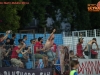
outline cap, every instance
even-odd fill
[[[43,39],[43,37],[39,37],[38,40],[39,41]]]

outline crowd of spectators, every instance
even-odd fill
[[[16,38],[16,34],[12,34],[12,36],[10,39],[8,36],[11,32],[9,29],[4,36],[4,34],[0,34],[0,67],[15,67],[26,68],[27,66],[26,64],[31,61],[33,61],[33,54],[35,58],[36,59],[34,59],[36,63],[35,62],[35,67],[37,67],[39,63],[39,59],[42,59],[43,60],[44,68],[46,68],[50,67],[54,64],[61,64],[59,63],[58,63],[55,61],[59,59],[59,58],[63,60],[59,60],[63,63],[61,63],[62,65],[63,68],[64,67],[64,63],[65,63],[64,61],[66,61],[67,63],[66,63],[67,65],[68,66],[68,58],[69,60],[68,48],[63,46],[59,46],[59,48],[56,44],[56,43],[53,42],[52,46],[48,47],[45,47],[46,48],[48,48],[48,51],[46,51],[45,52],[44,47],[46,45],[43,42],[43,37],[38,37],[37,39],[35,38],[30,40],[30,45],[26,45],[26,40],[29,38],[25,35],[24,34],[22,39],[18,39],[18,43],[20,44],[16,45],[15,38]],[[62,72],[64,72],[64,69],[62,68]],[[31,64],[30,63],[31,67],[31,69],[33,65]],[[68,68],[66,69],[70,70]],[[62,59],[61,57],[62,54]],[[46,46],[48,46],[47,44]],[[54,40],[54,37],[53,38]],[[48,45],[48,42],[47,43]]]
[[[29,55],[30,53],[31,55],[30,47],[27,47],[25,43],[25,40],[27,40],[27,36],[25,35],[24,34],[23,39],[18,39],[19,44],[16,46],[15,42],[16,34],[12,34],[12,37],[10,38],[8,38],[8,36],[11,32],[11,30],[7,30],[9,31],[6,31],[6,35],[2,34],[0,34],[0,67],[7,67],[16,66],[24,68],[27,61],[28,61]]]
[[[97,47],[96,51],[97,50],[99,50],[96,38],[94,38],[88,42],[85,48],[84,47],[84,50],[82,45],[84,41],[83,42],[83,38],[79,38],[78,41],[78,43],[76,47],[77,49],[77,53],[75,54],[73,50],[69,50],[69,47],[67,46],[61,46],[55,45],[57,44],[53,42],[54,40],[54,32],[50,33],[53,35],[51,37],[51,34],[49,38],[48,38],[46,43],[44,45],[43,41],[43,37],[41,37],[35,38],[30,40],[30,44],[28,46],[26,43],[27,38],[28,40],[28,36],[24,34],[22,39],[18,39],[18,43],[19,43],[17,46],[15,42],[16,34],[12,34],[12,37],[10,38],[7,36],[13,31],[9,30],[8,30],[4,36],[4,34],[0,34],[0,67],[16,67],[27,68],[27,66],[30,66],[30,70],[34,65],[32,64],[35,59],[35,67],[38,67],[39,63],[39,59],[42,59],[43,60],[44,68],[47,68],[51,66],[52,65],[57,64],[61,64],[55,67],[59,67],[60,66],[60,71],[62,75],[65,71],[69,71],[69,63],[70,61],[68,60],[73,60],[75,57],[75,59],[82,58],[87,58],[84,56],[88,56],[89,58],[89,51],[91,51],[91,55],[93,58],[97,58],[97,54],[98,55],[94,50],[93,52],[92,45],[95,43]],[[59,69],[56,68],[56,70],[59,70]],[[66,70],[64,69],[65,67],[66,69]],[[29,63],[31,64],[28,64]]]
[[[34,54],[35,58],[35,59],[37,59],[37,61],[36,65],[37,65],[39,61],[38,60],[38,59],[42,59],[44,64],[44,67],[48,67],[49,64],[47,63],[50,61],[54,61],[55,63],[55,59],[56,51],[57,47],[55,43],[53,43],[53,45],[50,49],[50,51],[46,52],[44,51],[43,46],[44,46],[43,41],[43,37],[40,37],[36,39],[36,38],[30,40],[30,45],[26,45],[27,35],[23,35],[23,38],[22,39],[18,39],[18,43],[19,43],[17,46],[15,42],[16,34],[12,34],[12,38],[8,38],[8,36],[11,32],[9,29],[4,36],[4,34],[0,34],[0,66],[4,67],[8,67],[17,66],[23,68],[27,67],[26,66],[26,63],[30,62],[28,61],[33,61],[32,55],[33,56]],[[32,67],[32,64],[31,65]]]
[[[84,58],[84,54],[86,54],[86,51],[89,50],[87,45],[83,50],[82,44],[83,42],[83,38],[79,38],[77,46],[76,45],[77,50],[77,54],[75,55],[74,56],[74,51],[72,50],[69,51],[69,47],[67,46],[57,46],[56,43],[53,42],[51,46],[49,42],[46,42],[46,45],[43,43],[43,37],[41,37],[35,38],[30,40],[30,45],[26,45],[26,40],[28,39],[27,35],[23,35],[23,38],[22,39],[18,39],[18,43],[19,43],[17,46],[15,42],[16,34],[12,34],[12,37],[10,38],[8,38],[8,36],[11,32],[11,30],[7,30],[9,31],[6,31],[6,35],[2,34],[0,34],[0,67],[14,67],[12,66],[17,67],[26,68],[27,66],[26,64],[32,61],[33,63],[33,60],[35,60],[35,67],[37,67],[39,63],[39,59],[42,59],[43,60],[44,68],[50,67],[51,64],[61,64],[61,73],[65,72],[64,71],[65,64],[67,66],[67,70],[69,70],[68,66],[69,60],[70,59],[72,60],[74,58]],[[91,44],[96,43],[98,49],[99,49],[96,41],[96,38],[93,38],[92,41],[89,42],[88,45]],[[57,60],[60,59],[60,63],[57,63],[56,60]],[[47,49],[47,48],[48,47],[48,49],[49,50],[45,51],[45,49]],[[31,69],[33,65],[31,64],[30,63],[31,67]],[[52,39],[53,41],[54,39],[54,35]],[[96,53],[93,55],[97,55]],[[49,40],[51,37],[50,35],[50,37]],[[33,58],[34,56],[34,59]]]
[[[83,45],[82,45],[84,41],[83,39],[85,38],[80,38],[79,37],[77,46],[76,49],[77,47],[77,52],[76,56],[79,58],[85,59],[83,58],[88,59],[92,59],[90,58],[95,59],[99,58],[98,57],[98,54],[99,53],[95,52],[99,50],[99,46],[98,46],[96,38],[94,38],[88,42],[86,46],[84,48]],[[96,48],[93,48],[93,44],[97,45],[96,46]]]

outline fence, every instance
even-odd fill
[[[95,60],[91,59],[79,59],[80,63],[78,71],[79,71],[79,75],[86,75],[86,73],[89,74],[91,73],[92,74],[90,75],[95,74],[95,75],[97,74],[94,72],[98,72],[98,74],[96,75],[100,75],[99,74],[99,72],[98,67],[96,67],[100,65],[100,60],[98,59],[93,59]],[[9,54],[5,56],[6,53],[9,52],[8,46],[9,47],[11,46],[9,45],[10,46],[6,45],[5,47],[2,48],[6,48],[6,50],[2,49],[2,51],[0,46],[0,51],[4,52],[2,53],[4,57],[2,59],[2,64],[0,64],[3,68],[4,69],[4,67],[11,67],[15,70],[15,68],[13,68],[17,66],[15,65],[10,62],[12,60],[7,57],[12,56],[8,53]],[[25,59],[21,59],[22,55],[19,55],[19,60],[20,58],[22,62],[23,62],[26,69],[32,69],[33,68],[34,70],[34,66],[36,70],[37,68],[36,66],[37,64],[33,62],[37,62],[36,61],[33,55],[34,55],[34,51],[32,55],[33,56],[31,61],[29,58],[29,60]],[[69,59],[69,55],[66,55],[66,58],[68,58],[63,60],[66,61],[64,68],[65,66],[66,68],[66,72],[69,72],[70,69],[69,62],[70,64]],[[60,63],[56,63],[55,66],[58,66],[56,65],[60,66],[61,64]],[[92,73],[90,71],[92,71],[91,68],[93,68],[94,71]],[[59,45],[57,51],[60,51],[60,50],[59,46],[60,47]],[[89,69],[89,71],[88,73],[85,69]],[[9,75],[7,74],[6,74],[8,70],[7,70],[4,75]],[[22,71],[21,69],[17,69],[17,70]],[[91,67],[91,65],[95,65],[93,66]],[[9,70],[14,71],[12,69]],[[65,52],[68,54],[70,53]],[[88,68],[87,67],[86,65],[88,65]],[[58,68],[57,68],[58,70],[60,69]],[[58,53],[60,52],[56,52]],[[1,56],[0,58],[1,60]],[[19,67],[18,65],[17,67]],[[36,71],[35,69],[34,71]],[[50,73],[49,75],[51,75]],[[8,68],[5,68],[6,69]],[[31,73],[31,70],[30,71]]]
[[[63,32],[63,45],[70,45],[70,50],[74,50],[75,55],[76,53],[76,46],[78,42],[79,37],[80,39],[80,34],[82,34],[83,39],[84,37],[83,48],[84,48],[90,40],[93,40],[91,39],[95,37],[97,40],[98,45],[100,45],[100,41],[99,43],[100,39],[99,40],[100,36],[100,29],[95,29],[93,30],[85,30],[77,31],[67,32]],[[96,45],[93,45],[93,48],[96,48]],[[100,56],[98,57],[99,59],[100,57]],[[99,48],[100,48],[100,47],[99,46]],[[99,52],[98,51],[98,53],[99,53]]]
[[[59,46],[60,45],[68,46],[69,44],[69,50],[74,50],[75,55],[76,53],[76,46],[78,42],[78,39],[80,36],[81,33],[84,39],[83,46],[84,48],[86,46],[88,41],[92,39],[94,37],[96,37],[97,41],[99,45],[99,49],[100,48],[100,44],[99,39],[100,41],[99,36],[100,38],[100,31],[99,33],[100,30],[99,29],[95,30],[97,29],[93,30],[76,31],[70,32],[66,33],[68,32],[63,32],[63,34],[55,34],[55,38],[54,42]],[[27,35],[28,39],[27,39],[26,43],[29,47],[30,43],[30,40],[34,38],[34,35],[32,34],[16,34],[16,37],[15,42],[17,46],[18,44],[18,39],[22,38],[24,36],[22,35]],[[29,61],[28,59],[29,62],[25,62],[27,63],[26,66],[28,68],[34,68],[34,63],[35,57],[34,59],[34,56],[33,57],[34,60],[33,60],[30,62],[30,59]],[[35,38],[42,37],[44,38],[44,41],[48,38],[50,34],[46,34],[46,36],[43,34],[35,34]],[[100,58],[100,51],[97,51],[98,55],[98,58]],[[9,65],[7,62],[7,61],[4,61],[4,62],[8,67]],[[80,59],[78,60],[82,62],[80,63],[84,62],[82,60],[87,60],[85,59],[80,60],[82,59]],[[96,48],[95,44],[94,46],[93,44],[93,48]],[[99,63],[99,61],[97,60],[95,61]],[[33,51],[33,55],[32,53],[33,56],[35,54],[34,53]],[[33,67],[31,66],[29,65],[33,65]],[[3,61],[0,61],[0,62],[1,63]],[[11,37],[11,35],[8,36]],[[2,65],[0,65],[0,66],[4,66]],[[10,65],[10,66],[14,66],[12,65]],[[0,52],[1,54],[1,49]],[[0,58],[1,59],[1,55]],[[89,60],[91,60],[90,58]],[[81,66],[80,67],[81,69]]]

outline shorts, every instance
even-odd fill
[[[96,58],[97,54],[96,53],[98,52],[94,52],[92,49],[91,51],[91,58]],[[90,53],[88,51],[84,51],[84,54],[87,56],[89,56]]]
[[[24,64],[21,62],[22,61],[15,58],[12,58],[11,61],[12,64],[18,66],[21,64]]]
[[[89,52],[88,51],[84,51],[84,53],[87,57],[89,54]]]
[[[56,53],[52,52],[54,51],[48,50],[50,51],[46,51],[48,52],[46,53],[49,59],[50,60],[54,60],[56,57]]]
[[[47,55],[44,54],[35,54],[35,58],[38,59],[44,59],[42,58]]]

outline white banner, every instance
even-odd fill
[[[100,75],[100,59],[80,59],[78,60],[80,63],[78,71],[79,75]]]
[[[52,69],[51,68],[41,69],[37,68],[39,69],[33,69],[29,70],[16,67],[17,68],[13,67],[0,67],[0,75],[52,75]]]

